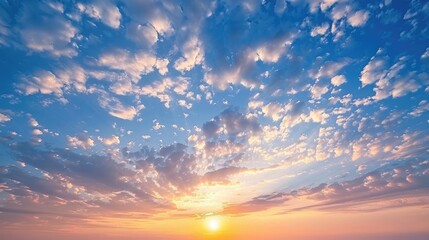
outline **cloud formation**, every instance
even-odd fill
[[[96,218],[126,218],[130,216],[148,221],[217,213],[240,214],[264,211],[284,214],[300,211],[364,212],[401,207],[427,207],[428,157],[429,76],[428,29],[429,4],[420,0],[406,2],[331,0],[162,1],[156,0],[50,1],[4,1],[0,3],[0,44],[2,79],[0,89],[0,224],[29,226],[45,220],[63,227],[77,219],[84,224],[94,224]]]

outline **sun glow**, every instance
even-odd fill
[[[221,225],[219,219],[217,217],[211,216],[213,217],[208,217],[206,220],[206,225],[209,231],[210,231],[214,232],[219,230]]]

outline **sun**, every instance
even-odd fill
[[[214,232],[218,231],[219,230],[221,226],[220,222],[218,218],[214,216],[213,216],[206,218],[206,225],[208,230]]]

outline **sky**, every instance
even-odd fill
[[[0,0],[0,234],[7,239],[110,239],[281,239],[420,240],[429,238],[429,3],[424,0],[385,0],[363,1],[341,0],[162,0],[27,1]]]

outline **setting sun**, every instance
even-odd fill
[[[216,217],[210,217],[206,219],[206,225],[209,231],[210,231],[214,232],[219,230],[221,226],[219,219]]]

